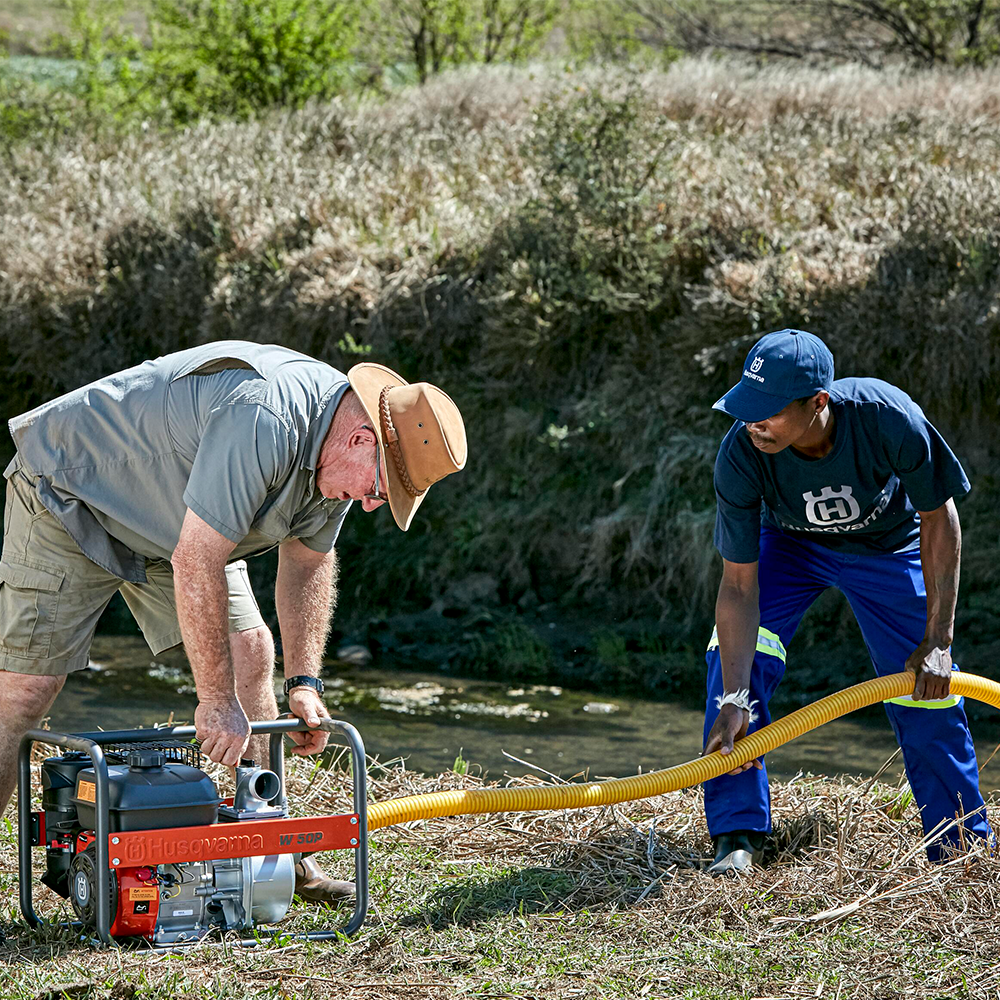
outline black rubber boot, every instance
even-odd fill
[[[749,872],[755,864],[759,864],[764,834],[754,831],[739,830],[716,836],[713,840],[716,850],[714,861],[707,869],[708,873],[714,876],[736,877]]]

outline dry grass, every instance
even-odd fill
[[[215,309],[239,308],[229,297],[239,264],[269,250],[275,258],[268,266],[293,280],[298,304],[329,303],[350,295],[371,309],[405,288],[451,253],[481,243],[512,204],[537,194],[536,175],[522,148],[534,125],[533,111],[540,102],[598,89],[610,98],[636,86],[665,121],[666,162],[674,166],[656,178],[676,227],[752,233],[766,233],[774,248],[784,242],[783,267],[801,295],[811,288],[858,284],[868,276],[878,255],[905,235],[915,207],[938,208],[926,221],[949,221],[972,237],[997,199],[997,180],[988,167],[994,152],[993,124],[1000,116],[1000,70],[909,74],[846,68],[831,70],[757,70],[738,62],[683,60],[666,72],[638,76],[594,70],[568,74],[492,69],[446,75],[421,88],[404,91],[387,103],[334,103],[247,124],[204,124],[179,135],[140,131],[106,142],[77,135],[40,150],[25,146],[9,152],[5,182],[0,190],[0,263],[4,306],[27,302],[35,294],[61,298],[123,277],[108,258],[116,236],[136,225],[152,242],[163,228],[180,237],[193,212],[202,209],[218,228],[213,240],[220,280],[210,292]],[[729,260],[718,291],[749,301],[763,273]]]
[[[852,67],[835,70],[754,70],[740,63],[684,60],[666,72],[635,77],[615,73],[490,70],[452,74],[383,103],[335,103],[250,124],[204,124],[178,135],[138,131],[109,141],[69,136],[53,146],[9,150],[0,198],[0,308],[12,377],[39,379],[58,391],[120,366],[121,360],[221,336],[272,337],[337,360],[345,328],[387,356],[428,322],[440,329],[463,321],[452,283],[478,280],[476,264],[514,208],[539,195],[539,168],[529,153],[540,101],[567,101],[595,87],[610,99],[629,87],[646,101],[645,120],[663,164],[650,179],[651,220],[703,254],[705,267],[686,294],[688,311],[705,326],[706,371],[718,356],[730,361],[733,313],[758,326],[790,317],[824,317],[837,294],[860,298],[860,322],[880,308],[869,287],[910,242],[935,241],[924,256],[990,245],[1000,202],[995,162],[1000,70],[961,73],[881,74]],[[959,353],[935,335],[956,329],[965,341],[996,318],[991,274],[990,287],[956,292],[931,315],[917,289],[887,289],[900,308],[895,325],[933,327],[912,344],[916,366],[905,352],[892,363],[914,391],[929,389],[932,370],[950,411],[951,389],[969,373],[954,371]],[[845,369],[874,357],[856,329],[840,329],[829,315],[826,330]],[[457,260],[469,273],[444,276]],[[997,362],[987,344],[984,355],[989,372]]]
[[[443,819],[378,832],[371,852],[373,913],[356,941],[319,945],[279,939],[255,951],[202,947],[179,958],[91,951],[65,934],[14,927],[0,953],[5,998],[57,1000],[56,985],[69,983],[86,1000],[180,997],[325,996],[338,991],[365,998],[499,995],[518,997],[826,997],[887,998],[988,997],[1000,991],[995,917],[1000,900],[1000,870],[979,848],[943,866],[928,866],[920,846],[918,817],[899,790],[877,783],[808,777],[773,787],[776,828],[766,867],[747,879],[715,881],[701,871],[710,851],[696,789],[609,809]],[[300,812],[343,808],[348,804],[348,775],[294,761],[288,779]],[[391,764],[373,768],[373,799],[479,784],[467,775],[420,776]],[[13,918],[13,838],[2,841],[6,914]],[[315,926],[316,914],[297,912],[288,929]]]
[[[1000,69],[914,70],[899,66],[878,70],[854,64],[820,67],[781,62],[763,66],[734,58],[690,57],[679,60],[665,70],[625,72],[615,68],[587,67],[570,74],[551,67],[535,66],[526,72],[505,67],[484,67],[434,78],[423,88],[393,101],[397,114],[452,116],[457,108],[473,121],[518,120],[540,101],[568,85],[609,90],[635,79],[660,109],[676,120],[697,117],[758,125],[800,115],[823,119],[839,118],[876,121],[908,114],[920,119],[938,114],[964,121],[980,118],[996,121],[1000,114]]]

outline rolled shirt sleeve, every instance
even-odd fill
[[[331,507],[326,523],[319,530],[309,537],[304,537],[299,540],[308,548],[319,553],[328,553],[334,549],[342,526],[348,512],[351,508],[353,501],[342,501]]]
[[[237,544],[247,535],[270,490],[281,480],[294,460],[294,452],[287,427],[279,415],[265,405],[253,402],[236,402],[222,405],[213,410],[201,436],[191,473],[183,495],[186,506],[222,535]]]

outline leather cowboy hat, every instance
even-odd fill
[[[406,531],[431,485],[445,477],[464,468],[467,458],[467,437],[461,413],[450,397],[437,387],[426,382],[410,383],[388,368],[374,363],[360,363],[349,370],[348,378],[375,429],[387,474],[387,491],[391,511],[399,528]]]

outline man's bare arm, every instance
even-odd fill
[[[950,648],[953,637],[960,574],[961,530],[958,513],[953,499],[949,499],[945,504],[933,511],[920,513],[920,556],[927,598],[927,619],[924,637],[917,649],[907,658],[905,668],[916,675],[913,700],[932,700],[945,698],[949,696],[952,667]]]
[[[716,604],[716,624],[723,682],[725,692],[734,693],[749,688],[760,618],[759,611],[758,566],[757,562],[745,564],[724,560],[723,575]],[[745,735],[749,724],[749,713],[733,704],[723,705],[706,741],[704,752],[709,753],[718,750],[725,754],[731,753],[734,742]],[[752,766],[761,767],[760,762],[749,762],[729,773],[737,773]]]
[[[335,551],[328,553],[316,553],[295,538],[279,545],[279,560],[275,594],[283,654],[285,678],[303,675],[317,678],[321,671],[332,612],[336,602],[337,559]],[[310,688],[298,687],[289,692],[289,710],[312,726],[318,726],[320,718],[329,717],[322,698]],[[298,746],[294,752],[301,754],[316,753],[326,745],[328,735],[324,732],[290,734]]]
[[[177,545],[171,558],[179,624],[186,652],[192,668],[198,697],[195,722],[202,749],[213,761],[235,766],[244,752],[249,734],[249,723],[237,699],[228,627],[228,588],[225,572],[226,561],[235,545],[188,508]]]
[[[727,692],[748,688],[756,645],[760,619],[759,608],[758,563],[734,563],[723,559],[723,573],[716,605],[716,620],[724,685]]]

